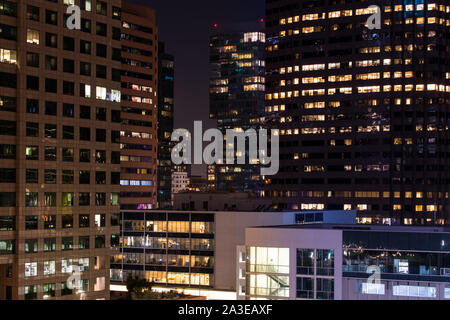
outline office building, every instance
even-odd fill
[[[121,54],[122,62],[122,110],[121,114],[122,122],[120,142],[121,152],[121,176],[120,181],[121,189],[121,200],[120,205],[122,210],[151,209],[156,208],[157,200],[157,155],[158,95],[158,38],[155,11],[149,8],[124,2],[122,2],[122,29],[121,40],[122,50]]]
[[[245,243],[245,228],[252,226],[291,225],[305,214],[322,214],[322,221],[327,224],[329,216],[322,212],[278,212],[238,210],[232,211],[212,211],[200,209],[196,210],[174,210],[170,211],[156,210],[142,212],[136,211],[122,212],[121,251],[114,256],[112,262],[111,280],[113,285],[123,285],[129,274],[155,282],[155,286],[163,286],[177,288],[197,288],[201,290],[218,290],[228,292],[236,292],[237,247]],[[332,212],[334,222],[353,224],[357,213],[349,211]]]
[[[425,3],[418,1],[376,1],[370,2],[318,0],[312,1],[266,0],[266,121],[280,130],[280,172],[266,179],[264,195],[273,199],[280,208],[304,210],[359,210],[359,223],[410,224],[449,224],[449,114],[450,70],[445,48],[449,45],[447,37],[450,6],[446,1],[437,0]],[[369,29],[367,23],[370,17],[377,14],[381,15],[381,29]]]
[[[261,24],[250,29],[232,30],[227,27],[216,27],[210,39],[210,63],[211,67],[210,86],[210,118],[216,120],[218,129],[222,131],[225,138],[227,128],[236,132],[261,128],[264,114],[264,90],[265,72],[264,59],[265,37]],[[262,183],[260,175],[260,169],[257,162],[251,164],[247,158],[246,165],[216,164],[216,177],[215,186],[218,191],[245,191],[262,189]],[[224,156],[226,146],[224,142]]]
[[[365,226],[333,224],[323,224],[257,227],[246,228],[245,246],[240,247],[237,255],[239,299],[344,300],[450,300],[450,229],[446,227],[377,226]]]
[[[119,241],[120,143],[120,104],[121,100],[120,53],[121,2],[117,0],[105,1],[78,0],[81,10],[81,30],[66,28],[66,6],[75,2],[69,0],[49,1],[3,1],[0,6],[0,185],[0,299],[109,299],[109,281],[110,257]]]
[[[174,57],[166,52],[164,43],[160,42],[158,50],[158,100],[158,177],[157,195],[158,208],[163,209],[171,206],[172,172],[173,168],[171,158],[171,154],[173,143],[171,137],[174,127]]]

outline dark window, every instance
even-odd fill
[[[38,228],[38,216],[36,215],[32,216],[25,216],[25,230],[37,230]]]
[[[106,121],[107,115],[107,113],[106,108],[98,108],[100,107],[96,108],[96,120],[102,121]]]
[[[106,2],[98,1],[96,3],[96,13],[98,14],[105,15],[106,17],[107,13],[107,4]]]
[[[111,213],[110,216],[111,226],[119,226],[120,224],[120,213]]]
[[[57,58],[53,56],[50,56],[46,55],[45,58],[45,67],[48,71],[49,70],[57,71]]]
[[[73,184],[74,182],[74,171],[72,170],[62,170],[62,183],[65,184]]]
[[[64,50],[73,51],[75,50],[75,43],[74,38],[68,37],[63,37],[63,48]]]
[[[90,171],[80,171],[79,174],[79,184],[90,184]]]
[[[79,239],[79,249],[89,249],[90,245],[90,237],[88,236],[80,236]]]
[[[56,79],[46,78],[45,81],[45,91],[51,93],[57,93],[57,81]]]
[[[79,195],[79,206],[89,206],[90,204],[90,194],[89,192],[85,193],[81,192]],[[89,223],[89,219],[87,219],[88,224]],[[81,216],[80,214],[80,220],[81,218],[82,214]],[[86,216],[89,217],[89,215]],[[90,225],[86,226],[89,227],[89,226]],[[81,225],[80,227],[82,227]]]
[[[121,49],[117,48],[112,48],[112,60],[119,61],[121,61]]]
[[[39,113],[39,100],[31,99],[27,99],[26,105],[27,113]]]
[[[113,81],[120,82],[121,80],[121,73],[119,69],[112,68],[111,73],[111,80]]]
[[[63,139],[67,139],[72,140],[74,139],[74,127],[72,126],[63,126]]]
[[[107,70],[106,66],[98,65],[96,65],[96,76],[97,78],[101,78],[106,79],[107,75]]]
[[[71,214],[63,214],[62,217],[62,228],[73,228],[73,215]]]
[[[0,192],[0,207],[12,207],[16,206],[16,193],[14,192]],[[4,222],[5,224],[5,219],[10,219],[8,218],[16,219],[13,217],[1,217],[0,215],[0,230],[2,230],[2,224],[4,228],[5,227]],[[15,229],[11,229],[9,230],[13,230]]]
[[[74,160],[74,149],[72,148],[64,148],[63,147],[62,152],[63,161],[68,162],[73,162]]]
[[[96,193],[95,196],[95,205],[98,206],[105,206],[106,204],[106,193]]]
[[[40,19],[40,12],[39,7],[31,6],[32,5],[27,5],[27,7],[26,16],[28,20],[39,21]]]
[[[91,55],[91,42],[83,40],[80,40],[80,53],[87,54]]]
[[[0,72],[0,87],[16,88],[16,85],[17,77],[15,73],[14,74],[5,72]],[[27,76],[27,86],[28,84],[28,77],[30,76]],[[1,25],[0,28],[1,30]]]
[[[56,139],[57,137],[57,125],[53,124],[45,124],[44,136],[45,138]]]
[[[80,75],[89,76],[91,75],[91,64],[86,62],[80,62]]]
[[[0,24],[0,39],[4,39],[11,40],[15,41],[17,38],[17,28],[15,27],[3,24]]]
[[[84,32],[91,33],[91,20],[87,19],[81,19],[81,31]]]
[[[16,123],[15,121],[1,120],[0,121],[0,135],[6,135],[15,136],[16,134]]]
[[[57,35],[52,33],[46,33],[46,46],[50,47],[57,48]]]
[[[27,52],[26,57],[26,65],[30,67],[39,67],[39,54],[30,52]]]
[[[114,185],[119,185],[120,183],[120,172],[111,172],[111,184]]]
[[[107,56],[107,46],[103,44],[97,43],[96,46],[96,54],[98,57],[102,57],[106,58]]]
[[[45,146],[44,154],[45,152],[44,157],[45,161],[56,161],[57,157],[57,148],[55,147],[51,147],[47,146],[46,148]]]
[[[106,142],[106,130],[104,129],[96,129],[96,141],[99,142]]]
[[[91,112],[91,108],[88,106],[81,105],[80,108],[80,118],[83,119],[89,119],[91,118],[90,114]]]
[[[45,169],[44,175],[44,179],[46,184],[56,184],[56,178],[57,180],[56,174],[57,176],[56,170],[52,169]]]
[[[79,160],[81,162],[90,162],[90,150],[88,149],[80,149]]]
[[[107,36],[107,25],[103,23],[97,22],[96,23],[96,34],[100,36]]]
[[[73,118],[74,116],[74,106],[75,105],[71,104],[64,103],[63,106],[63,116],[65,117],[69,117]]]
[[[17,4],[14,2],[5,0],[1,0],[3,1],[0,1],[0,15],[6,15],[8,16],[17,17]]]
[[[120,131],[112,130],[111,133],[111,143],[119,143],[120,141]]]
[[[118,151],[112,151],[111,154],[111,164],[120,164],[120,152]]]
[[[26,169],[26,183],[35,184],[39,183],[38,182],[38,169]]]
[[[67,81],[63,81],[63,94],[65,95],[74,96],[75,87],[74,82]]]
[[[112,38],[113,40],[117,40],[120,41],[121,37],[121,32],[120,28],[114,27],[112,27]]]
[[[74,60],[68,59],[63,59],[63,72],[72,73],[76,72],[75,71]]]
[[[57,25],[57,12],[49,10],[46,10],[45,19],[47,24]]]
[[[101,236],[95,236],[95,248],[105,248],[105,236],[103,235],[99,235]]]
[[[56,116],[57,114],[57,103],[55,102],[50,101],[46,101],[45,104],[45,115],[49,115]]]
[[[106,184],[106,172],[104,171],[97,171],[95,177],[95,183],[98,184]]]
[[[119,123],[121,122],[120,111],[121,110],[111,110],[111,121],[115,123]]]
[[[16,169],[12,168],[0,168],[0,183],[15,183],[16,181]]]
[[[39,77],[33,76],[27,76],[27,89],[30,90],[39,90]],[[1,75],[0,73],[0,77],[1,79]]]
[[[90,128],[88,127],[80,127],[80,138],[78,139],[85,141],[90,141]]]
[[[39,137],[39,123],[30,122],[26,122],[26,136],[29,137]]]

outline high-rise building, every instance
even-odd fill
[[[262,124],[261,120],[264,115],[264,90],[265,73],[264,58],[265,36],[260,22],[257,27],[236,27],[246,31],[237,31],[226,26],[222,29],[218,27],[210,38],[210,63],[211,67],[210,84],[210,118],[217,120],[217,127],[225,136],[227,128],[236,131],[260,128]],[[229,190],[244,191],[262,189],[259,164],[247,161],[245,165],[217,164],[216,169],[216,179],[215,183],[217,190]]]
[[[449,114],[450,70],[446,51],[450,43],[447,37],[450,6],[447,1],[374,1],[370,3],[357,1],[317,1],[266,0],[266,62],[267,66],[266,97],[266,119],[280,130],[280,170],[278,175],[266,179],[265,196],[272,197],[281,208],[345,210],[350,209],[359,210],[359,223],[449,224]],[[377,14],[381,16],[381,29],[369,29],[368,20],[377,21]]]
[[[157,193],[158,208],[165,208],[170,207],[171,203],[172,163],[171,158],[171,152],[172,148],[171,135],[173,131],[174,121],[174,56],[166,53],[164,43],[159,43],[158,61],[159,65],[158,70],[158,155],[158,180]]]
[[[120,142],[121,150],[121,210],[131,210],[152,209],[156,207],[157,171],[157,132],[158,112],[157,108],[158,100],[157,94],[158,68],[158,41],[155,12],[153,9],[124,2],[122,2],[122,33],[121,37],[122,51],[121,55],[122,59],[122,110],[121,114],[122,122]]]
[[[81,30],[66,28],[67,5],[75,3],[68,0],[50,1],[3,1],[0,7],[0,201],[0,299],[109,299],[110,257],[119,240],[120,144],[120,103],[121,99],[120,76],[120,24],[121,4],[120,0],[102,1],[77,1],[81,8]]]

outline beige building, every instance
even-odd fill
[[[10,0],[0,7],[0,222],[0,299],[109,299],[109,259],[119,239],[115,236],[119,232],[120,152],[121,63],[120,57],[121,0],[102,1],[89,0],[75,1],[81,8],[81,30],[69,30],[65,25],[67,4],[73,4],[74,0],[44,1],[20,1]],[[67,280],[78,267],[82,273],[73,275],[73,290]]]

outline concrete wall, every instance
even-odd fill
[[[294,224],[295,213],[289,212],[220,212],[215,215],[216,234],[215,235],[215,288],[222,290],[236,290],[236,246],[245,244],[245,228],[252,226],[264,226],[273,225]]]
[[[246,246],[290,248],[290,273],[289,277],[290,281],[290,299],[296,299],[296,248],[317,249],[331,249],[335,250],[334,289],[335,300],[342,300],[342,259],[343,255],[342,248],[342,230],[318,229],[306,229],[292,227],[294,228],[248,228],[245,233],[246,237],[245,242]]]

